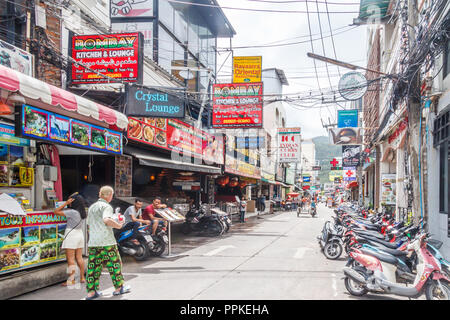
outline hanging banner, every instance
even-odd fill
[[[33,77],[33,56],[32,54],[10,44],[4,41],[0,40],[0,64],[25,74],[29,76]]]
[[[358,111],[357,109],[353,109],[351,110],[338,110],[338,128],[357,127],[358,127]]]
[[[358,167],[360,164],[360,155],[361,147],[357,145],[344,145],[346,146],[342,146],[342,163],[344,167]]]
[[[185,118],[185,109],[184,100],[179,98],[176,96],[158,90],[133,86],[127,86],[126,111],[126,115],[129,116],[148,117],[157,118]]]
[[[248,83],[261,82],[262,64],[262,56],[241,56],[239,57],[233,57],[233,76],[232,83]]]
[[[239,84],[238,83],[226,84],[217,84],[213,85],[213,104],[212,127],[215,128],[262,128],[263,106],[263,83],[259,83]]]
[[[301,132],[301,128],[278,128],[278,148],[279,162],[282,163],[299,162],[300,160]]]
[[[101,35],[83,35],[71,37],[69,45],[70,55],[75,61],[72,65],[69,82],[73,84],[87,84],[108,83],[111,78],[122,81],[142,83],[143,71],[143,51],[144,39],[142,33],[138,32],[134,33],[124,33]],[[90,71],[81,65],[87,66],[96,72]],[[96,73],[97,72],[110,78],[106,78]]]

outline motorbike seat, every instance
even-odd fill
[[[394,242],[394,243],[389,242],[373,237],[365,235],[358,235],[371,243],[377,243],[385,247],[392,249],[397,249],[399,244]]]
[[[392,255],[401,258],[399,257],[403,257],[407,255],[407,251],[403,251],[389,248],[381,246],[375,244],[372,246],[376,247],[381,250]]]
[[[398,259],[396,257],[389,254],[385,254],[380,252],[376,252],[372,250],[362,248],[360,249],[362,253],[375,257],[381,261],[391,264],[393,264],[395,265],[399,263]]]

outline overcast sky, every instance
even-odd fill
[[[263,69],[272,68],[282,69],[288,78],[289,86],[285,86],[283,93],[297,93],[303,97],[311,91],[313,95],[319,93],[319,86],[322,92],[329,91],[330,85],[336,90],[340,75],[352,71],[328,64],[329,79],[327,74],[326,63],[315,60],[319,78],[319,85],[315,77],[314,66],[314,61],[306,56],[307,52],[312,52],[309,34],[307,13],[280,13],[244,11],[222,8],[235,31],[236,35],[232,38],[233,52],[234,56],[262,56]],[[358,15],[359,1],[355,0],[328,0],[328,10],[337,59],[362,66],[366,66],[366,26],[349,26]],[[264,2],[252,0],[217,0],[222,7],[247,8],[286,11],[306,11],[306,1],[308,5],[314,50],[316,54],[334,58],[333,44],[330,35],[330,27],[326,11],[325,0],[318,0],[319,11],[314,0],[302,0],[291,3],[275,0]],[[328,119],[335,120],[337,106],[333,104],[317,104],[314,109],[301,109],[284,103],[287,115],[287,127],[294,127],[301,126],[303,138],[307,139],[317,136],[327,134],[321,123],[321,118],[328,123]],[[226,61],[219,73],[221,82],[231,82],[231,73],[232,61],[230,56]],[[238,47],[274,44],[292,43],[293,42],[304,42],[299,44],[275,47],[238,49]],[[218,70],[228,56],[228,52],[221,52],[218,56]],[[231,42],[227,39],[218,39],[218,48],[229,47]],[[320,38],[320,29],[321,25],[324,47]],[[353,12],[355,13],[333,13],[338,11]],[[317,11],[324,12],[320,14],[320,25]],[[331,3],[342,3],[337,5]],[[338,94],[337,98],[342,99]]]

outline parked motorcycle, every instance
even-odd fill
[[[153,242],[153,247],[149,247],[149,254],[152,256],[161,256],[164,252],[168,243],[168,237],[166,231],[162,226],[158,225],[154,236],[152,236]],[[151,235],[151,227],[147,227],[149,228],[145,229],[148,235]]]
[[[117,243],[120,254],[126,254],[134,257],[136,260],[141,261],[146,259],[150,256],[150,251],[154,248],[154,244],[153,239],[148,231],[148,226],[142,226],[138,228],[138,234],[136,237],[133,233],[133,230],[120,231],[120,229],[114,229],[114,234],[116,238]]]
[[[366,252],[356,249],[349,254],[351,258],[344,269],[345,279],[345,286],[349,293],[356,296],[362,296],[369,292],[373,292],[385,294],[393,294],[406,297],[417,298],[424,294],[428,300],[437,299],[450,300],[450,280],[446,274],[442,270],[441,262],[428,251],[427,240],[430,236],[426,233],[419,233],[412,242],[408,244],[406,250],[409,255],[415,254],[417,262],[414,267],[416,270],[415,276],[412,272],[409,275],[410,281],[404,277],[400,279],[398,271],[405,273],[408,270],[402,270],[402,265],[397,258],[392,255]],[[412,282],[412,286],[407,286],[408,282]],[[406,281],[407,284],[402,284]]]
[[[206,215],[206,209],[202,206],[198,209],[194,207],[187,213],[185,217],[186,219],[181,228],[181,230],[184,234],[188,234],[192,232],[195,232],[209,236],[218,236],[222,234],[226,230],[220,219],[215,215]]]

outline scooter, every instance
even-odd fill
[[[392,294],[412,298],[417,298],[425,293],[427,300],[438,299],[450,300],[450,280],[446,274],[442,271],[441,264],[438,259],[433,256],[427,248],[427,238],[430,236],[426,233],[421,233],[412,242],[408,244],[406,249],[409,254],[415,253],[418,261],[416,268],[417,271],[412,286],[409,287],[398,282],[397,273],[398,259],[389,255],[371,254],[363,253],[355,250],[350,253],[350,257],[357,262],[352,268],[348,267],[344,267],[345,281],[345,285],[349,293],[356,296],[362,296],[369,292],[373,292],[385,294]]]
[[[136,237],[133,233],[133,230],[122,231],[119,229],[114,229],[114,235],[115,235],[119,251],[122,254],[126,254],[134,257],[137,261],[142,261],[148,258],[150,254],[150,250],[154,249],[154,244],[153,239],[148,231],[148,226],[142,226],[138,228],[138,234]]]
[[[168,237],[164,228],[158,224],[156,231],[154,236],[151,236],[151,227],[146,228],[145,230],[149,236],[153,239],[153,247],[149,247],[149,254],[152,256],[161,256],[164,252],[168,243]]]

